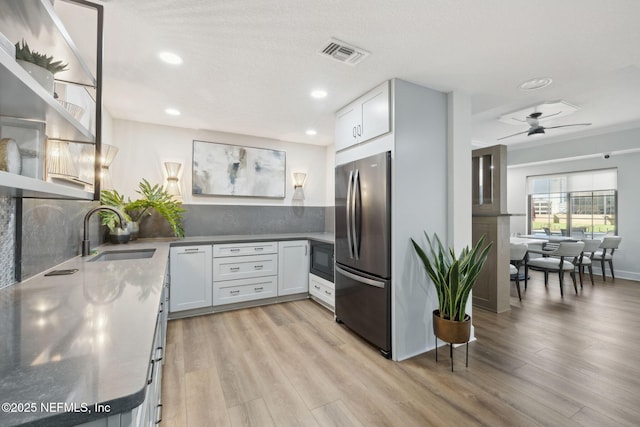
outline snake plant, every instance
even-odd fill
[[[458,321],[464,320],[466,306],[469,295],[488,256],[492,242],[483,248],[485,241],[484,234],[471,249],[467,245],[457,257],[453,248],[445,249],[436,233],[431,240],[425,231],[425,235],[428,245],[428,253],[415,241],[411,239],[414,249],[422,262],[427,274],[435,286],[438,296],[440,317]]]

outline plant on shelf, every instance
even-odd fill
[[[125,202],[125,197],[116,190],[102,190],[100,201],[102,205],[110,206],[118,209],[126,215],[127,219],[136,224],[146,216],[150,216],[153,209],[166,220],[171,228],[175,236],[180,237],[184,237],[184,232],[182,224],[182,213],[186,211],[182,207],[182,203],[176,200],[162,188],[160,184],[151,185],[145,178],[139,183],[137,193],[143,197],[132,201],[129,197]],[[116,215],[109,212],[99,212],[103,225],[107,226],[110,231],[114,231],[116,227],[117,219]]]
[[[438,309],[433,311],[433,327],[435,336],[450,344],[468,343],[470,336],[471,317],[465,311],[470,293],[478,277],[487,258],[492,245],[491,241],[485,246],[485,235],[481,237],[472,248],[465,246],[457,257],[453,248],[446,249],[435,233],[432,240],[425,231],[428,248],[428,252],[415,241],[411,239],[413,246],[436,290],[438,298]],[[437,344],[436,346],[436,362],[437,360]]]
[[[67,65],[61,61],[54,61],[53,57],[31,50],[26,42],[23,40],[15,44],[16,52],[16,59],[32,63],[41,67],[47,70],[53,74],[67,70]]]

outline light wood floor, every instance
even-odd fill
[[[500,315],[474,309],[473,318],[477,340],[469,345],[469,368],[464,367],[464,345],[454,351],[455,373],[450,371],[448,351],[442,346],[437,365],[433,351],[399,363],[386,360],[376,351],[334,322],[331,313],[310,300],[300,301],[179,320],[170,321],[163,382],[163,426],[257,426],[262,427],[339,426],[526,426],[533,425],[556,426],[640,426],[640,283],[618,279],[604,283],[597,278],[593,288],[588,280],[577,297],[570,282],[565,285],[565,297],[561,300],[556,276],[552,277],[549,288],[545,289],[540,272],[532,272],[532,280],[520,304],[512,284],[512,311]]]

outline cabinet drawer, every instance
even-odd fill
[[[213,258],[213,276],[214,282],[228,280],[232,280],[257,277],[278,275],[278,254],[267,254],[265,255],[258,255],[237,257],[217,258]]]
[[[266,277],[214,282],[213,287],[213,304],[214,306],[273,297],[277,297],[277,276]]]
[[[324,279],[318,277],[310,273],[309,278],[309,294],[323,301],[333,308],[335,305],[335,291],[334,284]]]
[[[261,254],[275,254],[278,250],[277,242],[253,242],[249,243],[221,244],[213,246],[213,257],[220,257],[241,256]]]

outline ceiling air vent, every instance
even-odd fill
[[[362,49],[335,39],[330,39],[318,52],[320,55],[329,57],[337,61],[353,66],[359,63],[371,54],[370,53]]]

